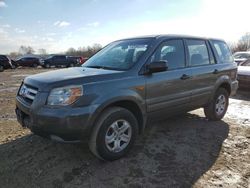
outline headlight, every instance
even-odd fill
[[[47,102],[48,105],[60,105],[62,106],[69,105],[73,103],[79,98],[83,95],[83,89],[81,85],[76,85],[78,86],[70,86],[58,88],[52,89],[49,95]]]

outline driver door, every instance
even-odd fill
[[[147,111],[149,115],[166,117],[166,115],[174,113],[177,111],[184,111],[189,108],[191,99],[191,92],[190,88],[192,75],[190,68],[186,68],[186,60],[184,48],[184,44],[182,39],[176,39],[174,40],[169,40],[162,43],[157,49],[150,59],[150,63],[154,63],[160,60],[164,60],[168,62],[168,70],[163,72],[154,73],[146,76],[146,97]]]

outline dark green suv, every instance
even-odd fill
[[[175,114],[185,112],[203,107],[207,118],[211,120],[221,120],[227,111],[229,96],[235,94],[238,87],[238,81],[236,80],[237,66],[234,62],[230,50],[223,40],[174,35],[160,35],[127,39],[116,41],[108,45],[92,57],[81,67],[65,69],[38,74],[25,78],[18,92],[16,99],[16,112],[18,120],[23,126],[27,127],[34,133],[57,141],[72,142],[88,139],[91,151],[100,158],[106,160],[115,160],[125,155],[132,147],[138,134],[142,133],[149,119],[158,119]]]

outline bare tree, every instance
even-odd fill
[[[99,44],[94,44],[91,46],[84,47],[80,47],[76,50],[75,48],[70,48],[64,53],[67,55],[75,56],[79,56],[90,57],[91,56],[100,50],[103,47]]]
[[[30,54],[34,54],[35,52],[35,51],[32,47],[28,46],[27,47],[22,45],[21,47],[20,45],[19,52],[19,53],[23,55]]]
[[[241,37],[241,39],[236,43],[230,45],[231,49],[233,53],[235,52],[242,51],[246,51],[250,50],[250,34],[249,32],[247,33]]]
[[[12,52],[9,54],[10,58],[15,59],[21,55],[20,53],[16,52]]]
[[[68,55],[74,56],[77,55],[77,51],[73,48],[72,47],[68,49],[66,53]]]
[[[46,55],[47,54],[46,49],[42,48],[40,49],[38,49],[38,53],[41,55]]]

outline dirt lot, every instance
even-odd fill
[[[250,187],[250,92],[239,92],[234,98],[230,99],[230,107],[224,119],[218,122],[211,122],[206,120],[201,109],[196,110],[181,116],[171,118],[164,121],[150,124],[144,135],[139,138],[137,144],[129,155],[122,159],[114,162],[103,162],[94,157],[90,152],[86,144],[78,144],[76,145],[56,143],[32,134],[27,129],[23,129],[16,121],[14,111],[15,107],[14,100],[18,87],[25,76],[47,70],[41,69],[18,69],[16,70],[8,70],[0,74],[0,186],[5,188],[10,187],[85,187]]]

